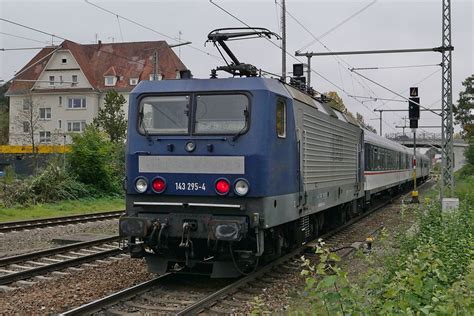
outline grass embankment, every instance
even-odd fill
[[[300,290],[300,296],[290,310],[297,312],[301,311],[317,315],[422,315],[474,315],[474,173],[466,168],[457,173],[455,194],[460,200],[460,210],[441,213],[439,200],[433,199],[426,204],[414,209],[415,215],[413,229],[397,233],[393,238],[381,237],[375,244],[379,244],[370,255],[359,253],[349,263],[335,264],[340,259],[323,244],[318,250],[320,262],[315,266],[307,260],[303,271],[306,286]],[[356,269],[354,274],[353,265],[361,265],[362,269]],[[437,192],[436,186],[431,192]]]
[[[50,203],[39,204],[25,207],[21,206],[0,209],[0,222],[11,221],[25,220],[41,218],[66,216],[109,211],[123,210],[125,207],[124,199],[120,197],[103,197],[103,198],[68,200]]]

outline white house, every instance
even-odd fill
[[[26,65],[19,71],[6,94],[10,97],[10,120],[9,145],[27,145],[32,143],[29,137],[32,126],[36,143],[62,144],[70,142],[70,133],[82,132],[86,124],[90,123],[96,117],[108,90],[113,89],[124,95],[127,102],[130,91],[142,80],[154,79],[154,53],[157,52],[157,79],[180,79],[180,72],[188,70],[165,41],[116,43],[102,43],[83,45],[69,41],[65,41],[56,47],[45,47]],[[124,109],[127,114],[127,103]]]

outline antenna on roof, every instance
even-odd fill
[[[227,28],[215,29],[208,34],[208,40],[205,42],[213,42],[219,52],[228,66],[219,66],[211,71],[211,77],[216,79],[216,71],[224,71],[236,76],[250,76],[254,77],[257,76],[258,72],[257,68],[253,65],[240,62],[230,49],[225,42],[228,41],[264,37],[271,38],[272,35],[279,39],[279,35],[265,28],[255,27],[250,27],[246,28]],[[224,56],[219,48],[219,45],[224,50],[232,62],[230,64]]]

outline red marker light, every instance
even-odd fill
[[[154,192],[158,193],[162,193],[166,188],[166,182],[161,178],[157,178],[153,180],[152,184],[152,188]]]
[[[215,185],[216,192],[221,195],[224,195],[228,193],[230,189],[230,182],[225,179],[221,179],[217,181]]]

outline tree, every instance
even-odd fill
[[[9,88],[10,84],[8,83],[1,86],[0,87],[0,145],[3,145],[8,143],[9,120],[9,97],[4,96],[6,92]]]
[[[71,172],[77,176],[78,180],[85,184],[95,187],[98,192],[113,193],[120,192],[120,175],[117,174],[117,169],[114,157],[114,144],[109,141],[106,134],[93,125],[88,125],[83,133],[72,134],[73,143],[71,145],[71,151],[68,155],[69,168]]]
[[[372,126],[366,123],[365,122],[364,118],[361,114],[357,112],[356,115],[356,119],[360,126],[374,133],[377,133],[376,129]]]
[[[464,80],[462,84],[465,88],[465,90],[459,93],[459,97],[458,104],[453,107],[454,116],[456,123],[460,124],[463,130],[461,133],[464,138],[467,139],[474,137],[474,74]]]
[[[29,145],[32,147],[33,167],[34,172],[36,172],[38,166],[38,162],[37,147],[39,140],[36,136],[43,127],[41,123],[40,112],[40,105],[33,102],[31,94],[27,96],[27,97],[23,99],[23,104],[17,112],[16,117],[15,115],[14,125],[17,132],[16,140],[25,145]]]
[[[126,135],[127,122],[125,118],[125,113],[123,109],[123,105],[127,102],[126,101],[123,95],[119,94],[114,90],[107,91],[105,98],[105,103],[103,107],[99,110],[98,117],[94,120],[94,124],[106,132],[111,142],[116,143],[123,141]]]
[[[325,95],[330,98],[329,104],[331,107],[336,109],[344,113],[346,110],[346,108],[342,99],[338,94],[338,93],[334,91],[330,91],[325,94]]]

